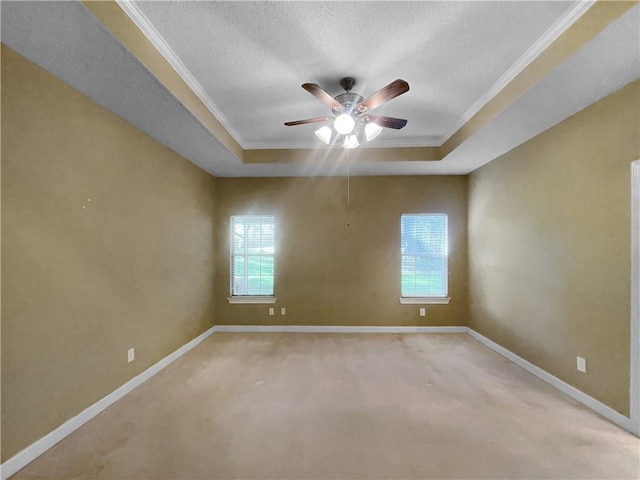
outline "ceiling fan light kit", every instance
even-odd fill
[[[326,144],[329,144],[331,140],[333,132],[331,128],[330,127],[326,125],[322,127],[315,131],[315,135],[322,141]]]
[[[348,149],[358,148],[359,144],[356,134],[349,134],[351,135],[347,135],[343,143],[343,148]]]
[[[365,129],[365,136],[367,141],[370,141],[377,137],[382,131],[382,127],[372,122],[370,122],[366,124]]]
[[[407,124],[408,120],[378,115],[370,115],[369,111],[410,90],[407,81],[398,79],[366,98],[350,91],[357,82],[353,77],[345,77],[339,82],[346,92],[333,97],[316,84],[306,83],[301,86],[332,109],[333,117],[320,117],[289,122],[285,122],[285,126],[292,126],[323,122],[332,122],[330,126],[326,124],[315,131],[315,135],[323,142],[328,145],[341,143],[343,148],[349,149],[356,148],[363,142],[368,142],[374,139],[381,133],[383,128],[401,129]]]

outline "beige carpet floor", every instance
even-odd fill
[[[12,478],[161,479],[304,479],[551,478],[640,479],[640,441],[464,334],[241,334],[216,334],[38,458]]]

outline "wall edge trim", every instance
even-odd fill
[[[469,335],[498,354],[504,357],[533,375],[579,402],[601,416],[636,436],[640,436],[638,429],[638,425],[634,425],[631,419],[592,397],[533,364],[477,332],[469,327],[466,327]]]
[[[632,199],[631,212],[631,310],[630,337],[630,366],[629,375],[630,379],[629,386],[630,418],[636,435],[640,436],[640,159],[631,162],[631,195]]]
[[[215,332],[242,333],[467,333],[467,327],[463,326],[334,326],[290,325],[217,325],[213,328]]]
[[[140,30],[154,47],[171,66],[185,83],[202,102],[213,116],[214,116],[243,150],[245,146],[240,135],[233,127],[227,118],[212,100],[206,91],[170,46],[168,43],[138,6],[130,0],[116,0],[117,4]]]
[[[502,75],[484,92],[476,100],[457,120],[450,131],[441,136],[441,146],[445,143],[477,113],[495,97],[526,68],[534,61],[554,42],[580,18],[594,4],[596,0],[584,0],[576,4],[556,20]]]
[[[10,476],[16,473],[69,435],[92,419],[100,413],[169,365],[199,344],[214,333],[214,327],[212,327],[148,368],[144,371],[126,382],[104,397],[88,407],[53,430],[13,456],[0,465],[0,479],[5,480]]]
[[[0,480],[4,480],[16,473],[97,415],[212,335],[217,332],[240,333],[465,333],[538,378],[586,406],[591,410],[636,436],[640,436],[640,428],[632,420],[583,392],[529,362],[472,329],[465,326],[314,326],[292,325],[215,325],[128,381],[106,396],[99,400],[46,435],[33,443],[0,465]]]

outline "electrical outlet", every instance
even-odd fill
[[[587,373],[586,360],[586,359],[579,356],[577,356],[577,370],[583,373]]]
[[[425,307],[421,307],[419,310],[419,315],[423,317],[426,315],[426,309]]]
[[[275,314],[274,309],[275,308],[270,307],[268,310],[270,316],[273,316]]]
[[[286,315],[286,309],[287,308],[283,307],[281,309],[281,315],[284,315],[282,316]]]
[[[134,348],[130,348],[127,352],[127,359],[128,363],[131,363],[135,358],[135,352]]]

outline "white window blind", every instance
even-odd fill
[[[274,215],[240,215],[231,217],[231,296],[273,296],[274,289],[275,229]]]
[[[446,297],[448,288],[448,249],[447,214],[403,214],[401,218],[401,291],[402,297]]]

